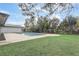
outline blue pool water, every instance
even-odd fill
[[[43,35],[43,33],[39,33],[31,32],[24,32],[19,34],[22,34],[30,36],[34,36]]]

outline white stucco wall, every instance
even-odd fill
[[[14,32],[22,32],[22,28],[12,27],[2,27],[1,30],[1,32],[5,33]]]

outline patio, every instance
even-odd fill
[[[48,36],[60,36],[57,34],[47,34],[39,33],[39,35],[35,35],[38,33],[25,33],[27,34],[23,33],[25,34],[21,33],[23,34],[13,33],[4,33],[6,40],[2,41],[0,41],[0,45],[8,44],[12,43],[17,42],[28,40],[37,39],[35,38],[40,38]],[[32,35],[33,35],[33,36],[32,37]]]

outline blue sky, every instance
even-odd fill
[[[79,16],[79,4],[77,3],[73,5],[75,6],[73,7],[75,7],[72,12],[72,15]]]
[[[0,11],[2,12],[6,12],[10,15],[7,20],[6,23],[6,24],[10,24],[23,25],[25,20],[24,21],[25,18],[22,14],[22,13],[17,4],[9,3],[0,3]]]
[[[23,25],[25,20],[25,18],[22,14],[22,13],[17,4],[11,3],[0,3],[0,11],[1,11],[9,13],[10,16],[9,17],[6,22],[6,24],[12,24],[19,25]],[[72,12],[72,15],[79,16],[79,4],[74,4],[74,8],[75,7]]]

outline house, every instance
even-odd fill
[[[8,14],[0,12],[0,33],[8,33],[12,32],[10,33],[17,32],[22,32],[23,27],[19,25],[14,25],[8,24],[10,25],[5,25],[6,21],[9,16]]]
[[[0,12],[0,26],[4,26],[7,19],[9,15],[5,13]]]
[[[7,24],[7,25],[1,27],[1,32],[6,33],[15,33],[22,32],[23,28],[22,26],[18,25]]]

